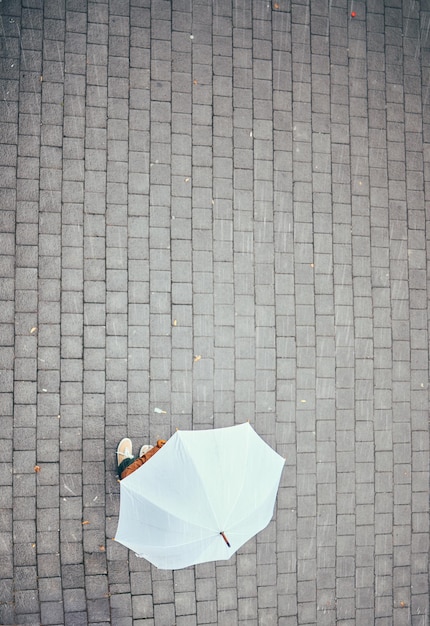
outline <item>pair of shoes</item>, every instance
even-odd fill
[[[128,438],[123,438],[118,445],[116,453],[117,457],[117,462],[119,466],[124,460],[128,458],[133,459],[132,448],[132,441]],[[145,454],[153,448],[153,446],[146,444],[141,447],[139,453],[139,458]]]
[[[130,459],[134,458],[132,452],[132,441],[128,438],[123,438],[118,445],[116,453],[117,457],[117,462],[118,466],[126,459],[130,458]]]
[[[139,457],[143,456],[145,454],[150,451],[153,447],[152,445],[147,445],[147,444],[142,446],[139,452]]]

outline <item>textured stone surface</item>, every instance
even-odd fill
[[[429,6],[410,0],[378,0],[368,3],[241,0],[21,1],[1,1],[0,200],[0,409],[1,413],[0,528],[3,579],[0,585],[1,624],[226,625],[427,625],[429,532],[428,255],[427,183],[429,179]],[[172,572],[160,572],[113,541],[120,504],[114,450],[127,433],[136,445],[171,435],[178,428],[219,428],[246,420],[287,459],[273,522],[230,560]]]

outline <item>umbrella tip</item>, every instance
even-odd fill
[[[228,540],[223,530],[222,532],[221,530],[220,534],[224,540],[228,547],[231,547],[231,545]]]

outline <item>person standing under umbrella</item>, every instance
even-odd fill
[[[139,457],[134,457],[132,453],[132,441],[128,438],[123,438],[118,445],[116,454],[117,456],[117,473],[121,481],[140,467],[156,454],[166,442],[165,440],[161,439],[157,440],[156,446],[146,445],[142,446],[139,453]]]
[[[273,516],[278,488],[285,460],[256,433],[248,422],[230,427],[189,431],[177,430],[150,463],[145,463],[120,483],[120,509],[115,540],[160,569],[178,569],[205,562],[230,559],[239,548],[268,525]],[[131,444],[128,450],[131,457]],[[134,460],[129,467],[133,468]]]

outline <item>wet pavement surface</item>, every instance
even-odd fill
[[[81,0],[1,0],[0,185],[0,411],[1,415],[0,624],[127,626],[258,625],[427,626],[429,622],[429,338],[428,295],[430,143],[430,4],[411,0],[344,1],[256,0],[112,0],[106,3]],[[115,445],[127,434],[138,448],[182,429],[218,428],[248,421],[287,460],[271,524],[229,560],[173,571],[158,570],[114,541],[119,509],[119,486],[115,472]]]

